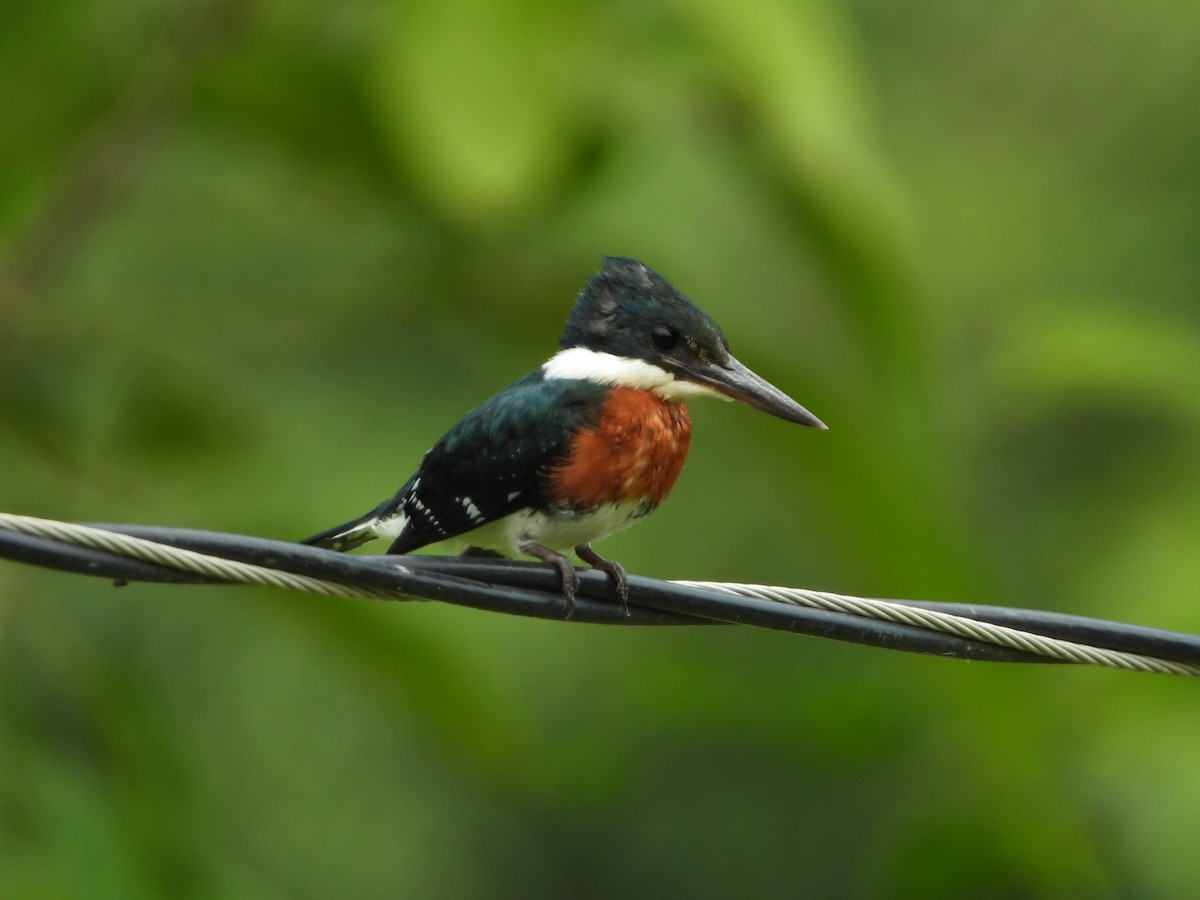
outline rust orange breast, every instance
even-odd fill
[[[549,486],[556,500],[587,508],[611,502],[645,500],[656,505],[667,496],[681,471],[690,445],[691,427],[689,415],[683,405],[665,400],[650,391],[619,387],[611,389],[596,425],[577,432],[567,458],[550,472]]]

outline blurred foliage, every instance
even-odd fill
[[[767,0],[578,4],[565,0],[345,1],[16,0],[0,6],[0,509],[69,519],[140,521],[297,538],[364,510],[400,484],[430,443],[465,410],[548,356],[573,294],[605,253],[642,257],[723,322],[739,357],[812,408],[833,430],[814,434],[733,406],[697,403],[694,454],[670,504],[603,549],[642,574],[799,584],[847,592],[1033,606],[1200,631],[1200,253],[1200,6],[1160,0],[1145,5]],[[262,591],[128,587],[0,566],[0,897],[780,896],[1192,897],[1200,869],[1190,838],[1200,831],[1195,686],[1184,681],[1061,668],[973,666],[727,629],[638,632],[511,620],[437,606],[329,602]]]

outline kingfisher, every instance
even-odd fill
[[[606,573],[627,610],[628,584],[623,566],[600,556],[590,545],[644,518],[667,497],[681,471],[690,445],[691,423],[684,401],[703,396],[739,401],[784,420],[820,429],[826,427],[815,415],[735,359],[718,324],[660,275],[636,259],[604,256],[601,269],[579,292],[554,355],[541,366],[469,412],[427,451],[419,467],[395,495],[366,514],[306,539],[303,543],[345,552],[380,537],[392,540],[388,553],[401,554],[453,538],[465,541],[467,555],[531,556],[558,569],[568,619],[573,611],[579,575],[565,553],[573,549],[580,560]]]

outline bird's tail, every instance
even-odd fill
[[[349,551],[376,538],[375,526],[379,518],[378,510],[373,510],[367,514],[304,539],[301,543],[339,551]]]

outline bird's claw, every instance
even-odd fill
[[[621,603],[621,608],[625,615],[629,616],[629,590],[627,574],[622,566],[617,562],[603,558],[588,545],[581,545],[575,548],[577,555],[595,569],[605,572],[609,577]]]
[[[539,559],[546,563],[555,567],[559,571],[561,578],[562,593],[565,601],[565,612],[564,619],[570,619],[573,615],[575,608],[575,598],[579,582],[579,576],[569,559],[560,554],[529,539],[519,544],[518,549],[525,554]]]

